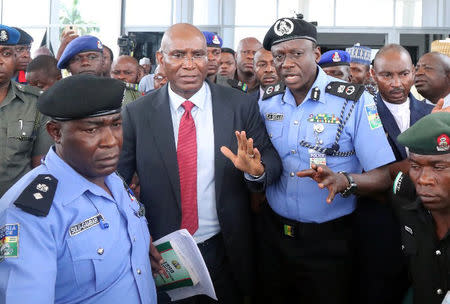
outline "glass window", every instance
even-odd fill
[[[419,27],[422,26],[422,0],[396,0],[396,8],[395,25],[398,26]]]
[[[375,2],[371,0],[336,0],[336,26],[393,26],[393,9],[393,0],[378,0]]]
[[[194,0],[193,15],[193,23],[196,25],[218,25],[220,21],[220,15],[219,17],[220,8],[219,10],[220,0]]]
[[[261,27],[256,27],[258,28],[252,27],[237,27],[235,28],[234,41],[234,48],[235,50],[240,40],[247,37],[254,37],[256,38],[262,43],[266,34],[270,27],[268,24],[267,28]]]
[[[273,24],[277,19],[276,12],[276,1],[272,0],[236,0],[235,3],[235,25],[258,25],[269,26]]]
[[[166,1],[156,0],[126,0],[125,3],[126,7],[125,14],[125,24],[127,27],[136,26],[167,26],[171,24],[172,8],[172,1],[164,0]]]
[[[19,1],[15,0],[3,0],[3,18],[2,23],[9,26],[14,26],[21,27],[41,25],[46,26],[49,22],[49,17],[50,11],[49,0],[35,1],[37,0],[23,0]]]
[[[304,15],[304,19],[308,21],[317,21],[319,26],[332,26],[334,23],[334,0],[325,0],[315,1],[311,0],[299,1],[296,2],[291,0],[279,0],[278,13],[279,18],[284,17],[293,17],[297,13],[301,13]]]
[[[78,27],[79,35],[89,34],[98,37],[102,42],[104,44],[111,48],[116,54],[118,50],[117,43],[117,39],[120,35],[120,6],[121,0],[98,0],[94,1],[90,0],[61,0],[60,3],[59,19],[60,25],[60,31],[62,31],[66,24],[72,24]],[[104,17],[106,12],[108,17]]]

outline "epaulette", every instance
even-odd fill
[[[31,94],[36,96],[39,97],[44,91],[37,87],[28,85],[24,85],[14,81],[12,81],[12,82],[19,91],[27,94]]]
[[[38,216],[42,216],[43,217],[47,216],[51,207],[56,190],[58,181],[55,177],[49,174],[40,174],[27,186],[14,203],[17,207],[28,213]]]
[[[401,197],[409,201],[413,201],[415,200],[417,196],[415,187],[412,181],[409,176],[409,175],[402,173],[404,172],[399,172],[394,181],[393,186],[393,195]]]
[[[284,83],[282,82],[281,82],[274,85],[271,85],[266,88],[263,95],[262,100],[265,100],[276,95],[280,94],[285,92],[286,87]]]
[[[354,101],[358,101],[365,90],[365,88],[363,85],[343,82],[336,81],[334,82],[330,82],[326,87],[326,93],[328,93],[345,99]]]
[[[139,91],[139,86],[138,84],[128,83],[124,83],[126,84],[126,88],[129,89],[136,91]]]
[[[233,88],[237,89],[241,91],[246,92],[248,91],[248,85],[245,83],[241,81],[234,79],[227,79],[227,83]]]

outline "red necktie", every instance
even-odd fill
[[[179,171],[181,194],[182,219],[181,224],[181,228],[185,228],[193,235],[198,229],[197,193],[197,154],[196,131],[195,123],[192,116],[191,111],[194,105],[191,101],[185,101],[182,105],[185,111],[181,119],[179,127],[177,151],[177,156]]]

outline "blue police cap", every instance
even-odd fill
[[[371,48],[365,46],[361,46],[358,42],[353,47],[347,48],[346,47],[346,51],[350,54],[350,58],[351,62],[359,63],[365,65],[369,65],[370,67],[371,61]]]
[[[208,47],[214,47],[221,48],[223,44],[223,41],[221,37],[215,33],[206,31],[204,31],[202,32],[205,37],[206,41]]]
[[[20,33],[16,29],[3,25],[0,24],[0,45],[16,45],[20,38]]]
[[[21,29],[17,27],[12,27],[21,33],[20,34],[20,38],[18,42],[16,43],[19,45],[29,45],[34,41],[31,35],[28,34],[28,33]]]
[[[336,66],[345,65],[349,66],[350,64],[350,54],[345,51],[339,50],[331,50],[323,53],[320,60],[318,63],[319,66],[324,67]]]
[[[89,35],[78,37],[70,42],[66,47],[57,65],[58,69],[63,69],[67,68],[71,59],[76,55],[83,52],[95,51],[98,52],[103,52],[103,46],[101,42],[97,37]]]
[[[302,19],[296,18],[281,18],[274,23],[266,34],[263,42],[263,46],[266,50],[270,51],[272,46],[273,45],[287,41],[297,39],[305,39],[313,41],[315,43],[317,43],[317,29],[313,24]]]

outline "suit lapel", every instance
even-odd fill
[[[215,179],[216,201],[216,205],[218,205],[223,181],[223,176],[226,164],[230,161],[224,156],[220,150],[220,146],[225,146],[230,147],[233,139],[235,138],[234,133],[234,117],[232,109],[230,107],[230,103],[226,101],[226,96],[220,94],[218,86],[209,82],[208,83],[211,91],[212,101],[212,106],[214,130],[214,142],[215,164]]]
[[[155,104],[153,109],[154,113],[149,116],[150,130],[153,135],[156,147],[160,153],[160,157],[166,168],[166,171],[169,176],[170,181],[177,200],[177,204],[181,209],[181,200],[179,176],[178,164],[173,129],[173,125],[170,110],[169,98],[167,85],[160,89],[157,96],[154,99]]]
[[[400,131],[394,117],[382,100],[379,92],[376,99],[377,103],[377,107],[379,115],[384,127],[386,133],[393,143],[395,147],[391,147],[397,149],[403,159],[407,157],[405,148],[397,142],[396,138],[400,133]]]

